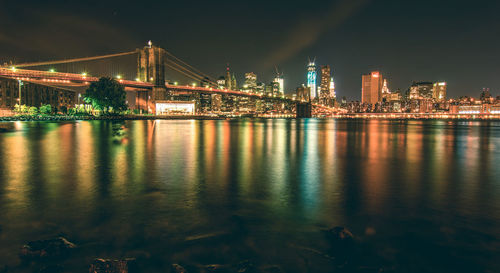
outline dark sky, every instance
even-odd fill
[[[356,0],[322,1],[317,0],[289,1],[264,0],[246,1],[125,1],[31,1],[12,1],[0,0],[0,62],[12,60],[20,62],[95,55],[132,50],[144,46],[148,39],[215,78],[222,75],[228,62],[241,83],[245,72],[253,71],[261,81],[269,82],[274,74],[274,65],[285,73],[285,88],[289,93],[305,80],[307,59],[315,57],[318,65],[327,64],[332,66],[339,96],[346,96],[351,99],[360,99],[361,74],[377,68],[389,79],[389,88],[406,90],[412,81],[448,81],[448,96],[479,95],[481,87],[490,87],[494,96],[500,94],[500,1],[464,1],[422,0],[418,1]]]

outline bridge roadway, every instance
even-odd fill
[[[70,87],[83,87],[88,85],[92,82],[96,82],[100,78],[81,74],[55,72],[12,68],[4,68],[0,67],[0,76],[14,79],[47,85],[63,86]],[[284,102],[298,102],[289,98],[265,96],[261,94],[208,87],[175,85],[167,84],[165,86],[168,91],[187,92],[193,92],[213,94],[230,95],[255,98],[267,100],[276,100]],[[117,79],[120,83],[124,85],[127,91],[139,91],[150,90],[155,86],[151,83],[138,81],[134,81],[122,79]],[[334,111],[337,109],[317,104],[312,104],[312,106],[325,110]]]

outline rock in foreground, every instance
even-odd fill
[[[174,273],[187,273],[187,270],[185,268],[178,264],[172,264],[171,268],[171,272]]]
[[[35,241],[33,241],[28,243],[21,248],[20,255],[22,259],[32,259],[49,258],[47,259],[62,257],[67,256],[72,249],[76,248],[76,245],[70,242],[66,239],[62,237],[52,239]]]
[[[348,241],[353,239],[354,237],[352,233],[347,229],[345,227],[337,226],[328,230],[329,237],[333,240],[340,241]]]
[[[92,273],[130,273],[137,272],[135,259],[110,260],[108,259],[97,259],[91,264],[89,272]]]

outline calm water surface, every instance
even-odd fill
[[[280,266],[287,272],[331,272],[328,263],[303,249],[328,250],[322,229],[338,225],[347,226],[356,236],[358,241],[378,257],[384,268],[398,272],[500,272],[500,122],[337,120],[249,120],[183,121],[133,121],[117,122],[95,121],[57,123],[41,122],[0,123],[0,265],[17,265],[19,247],[26,242],[62,235],[80,245],[80,251],[67,267],[71,271],[88,272],[86,266],[96,257],[142,257],[149,262],[150,272],[163,272],[168,262],[229,263],[246,259]]]

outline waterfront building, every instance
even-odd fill
[[[162,103],[158,103],[156,107],[156,113],[160,115],[194,115],[196,112],[196,103],[192,101],[163,101]]]
[[[0,109],[13,109],[16,104],[19,104],[29,106],[39,107],[46,104],[50,104],[53,108],[61,109],[62,106],[67,108],[74,107],[77,102],[77,93],[76,91],[60,87],[45,85],[43,84],[0,77]],[[20,99],[22,103],[18,103]]]
[[[446,100],[447,84],[446,82],[435,82],[433,86],[433,99],[437,102],[442,102]]]
[[[315,61],[313,60],[314,61],[309,61],[307,68],[307,86],[310,90],[311,93],[310,96],[311,99],[316,99],[314,98],[318,97],[317,90],[317,75]]]
[[[382,100],[382,96],[383,78],[379,71],[374,71],[369,74],[362,75],[362,103],[374,104]]]

